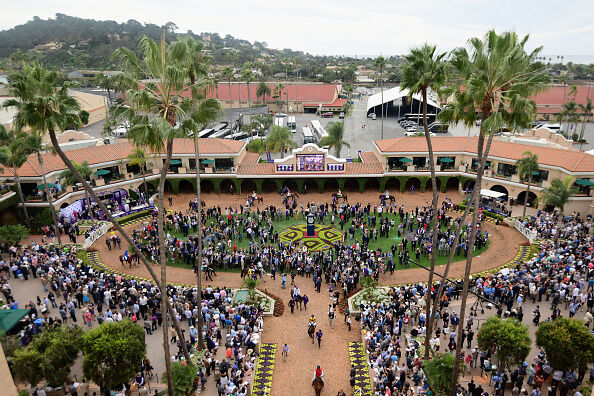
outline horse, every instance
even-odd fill
[[[308,335],[311,339],[312,340],[312,344],[314,343],[315,337],[314,338],[316,326],[313,324],[309,324],[308,329]]]
[[[248,194],[246,199],[249,203],[251,207],[254,203],[256,201],[262,204],[263,204],[263,197],[259,196],[258,196],[254,198],[253,196],[249,195]]]
[[[301,295],[297,295],[295,298],[295,302],[299,307],[300,312],[302,309],[303,297]]]
[[[138,266],[139,260],[138,254],[134,254],[127,257],[127,258],[123,255],[119,255],[119,259],[123,267],[125,267],[125,263],[127,263],[130,269],[131,268],[132,268],[135,263],[134,267]]]
[[[395,197],[393,196],[389,196],[387,199],[384,194],[380,194],[379,197],[380,201],[390,200],[390,204],[395,203]]]
[[[333,193],[332,196],[333,203],[337,203],[339,198],[343,200],[343,203],[348,203],[348,198],[347,194],[344,194],[343,192],[342,196],[339,197],[336,193]]]
[[[316,396],[320,396],[322,391],[324,387],[324,382],[321,377],[316,377],[312,382],[312,386],[314,389]]]

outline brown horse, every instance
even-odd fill
[[[387,198],[386,199],[384,194],[382,194],[380,195],[379,196],[380,201],[384,200],[388,200],[391,203],[395,203],[395,198],[394,196],[390,196]]]
[[[312,340],[312,344],[314,343],[315,339],[314,334],[315,336],[315,332],[316,326],[314,324],[310,324],[308,327],[308,335]]]
[[[322,391],[324,387],[324,382],[321,378],[317,377],[312,381],[312,386],[314,389],[316,396],[320,396]]]
[[[131,255],[126,258],[122,255],[119,256],[119,260],[124,268],[127,263],[129,267],[130,268],[137,267],[139,263],[139,258],[137,254],[132,254],[134,255]]]
[[[343,203],[348,203],[348,195],[343,193],[340,197],[335,193],[332,194],[332,199],[333,203],[337,203],[339,199],[342,199],[343,201]]]
[[[255,199],[253,196],[249,195],[248,195],[246,199],[250,204],[250,206],[252,205],[256,202],[262,204],[263,204],[263,197],[259,196],[258,195]]]

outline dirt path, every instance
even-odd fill
[[[335,394],[341,389],[349,393],[349,379],[350,361],[348,353],[348,342],[361,340],[360,328],[358,322],[353,323],[353,330],[349,332],[342,316],[337,314],[334,330],[330,328],[327,312],[329,302],[328,287],[324,283],[321,293],[315,293],[311,279],[297,276],[296,281],[302,292],[310,298],[307,311],[296,311],[293,315],[285,304],[285,315],[275,318],[266,318],[262,342],[272,342],[277,344],[277,354],[272,386],[272,394],[287,394],[292,391],[302,394],[310,393],[314,367],[319,364],[324,369],[326,377],[325,394]],[[480,272],[504,264],[516,255],[518,244],[524,241],[523,236],[513,229],[501,226],[497,231],[494,225],[486,224],[486,228],[491,234],[491,244],[486,252],[473,260],[472,273]],[[102,237],[93,247],[98,250],[103,263],[114,269],[135,276],[150,278],[146,268],[123,269],[118,260],[121,250],[108,251]],[[427,280],[427,272],[420,268],[396,271],[392,276],[382,276],[380,284],[387,285],[422,282]],[[430,193],[407,194],[396,194],[397,203],[405,206],[405,210],[429,204]],[[244,196],[205,194],[204,199],[208,206],[219,205],[223,207],[243,204]],[[321,349],[308,338],[306,330],[308,318],[313,312],[316,316],[318,323],[324,334]],[[203,282],[203,285],[235,287],[241,287],[242,281],[238,273],[219,273],[213,282]],[[281,298],[286,305],[289,298],[291,289],[281,289],[280,276],[275,280],[268,278],[258,288],[268,291]],[[192,270],[170,267],[168,271],[168,281],[187,284],[196,282]],[[167,205],[168,209],[186,211],[192,195],[174,195],[172,208]],[[349,192],[349,202],[375,203],[377,194],[362,194]],[[282,203],[278,194],[264,194],[264,203],[278,206]],[[454,264],[451,271],[451,277],[462,277],[465,263],[461,261]],[[306,195],[307,200],[314,202],[327,202],[328,194],[315,194]],[[282,362],[281,349],[284,343],[289,343],[290,351],[287,362]],[[447,194],[455,203],[462,199],[457,192]],[[439,268],[438,272],[443,272],[443,268]]]

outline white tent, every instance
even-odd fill
[[[487,189],[481,189],[480,194],[482,196],[484,196],[492,198],[501,198],[506,196],[506,194],[504,193],[499,192]]]
[[[401,98],[409,96],[409,90],[407,89],[402,90],[398,87],[394,87],[383,92],[383,103],[388,103]],[[382,105],[382,93],[380,92],[369,97],[367,103],[367,111],[374,107]],[[427,100],[427,104],[434,107],[441,109],[441,106],[435,101],[428,98]],[[422,101],[422,96],[419,94],[413,94],[412,98],[418,101]]]

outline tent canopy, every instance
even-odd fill
[[[170,165],[181,165],[182,163],[182,161],[178,159],[174,159],[170,161]]]
[[[504,193],[499,192],[487,189],[481,189],[480,194],[482,196],[484,196],[494,198],[502,198],[506,196],[506,194]]]
[[[104,169],[101,169],[96,171],[92,174],[99,176],[101,176],[106,175],[112,173],[108,170]]]
[[[46,184],[41,184],[36,187],[41,190],[45,190],[46,188]],[[55,188],[56,186],[56,184],[52,183],[47,183],[47,187],[50,188]]]
[[[406,163],[413,162],[413,160],[409,158],[403,157],[405,158],[401,158],[399,161],[403,163]]]
[[[588,179],[578,179],[575,183],[575,184],[585,186],[590,186],[594,185],[594,182]]]
[[[367,113],[371,108],[382,105],[382,98],[384,104],[404,97],[408,97],[410,95],[410,91],[407,89],[401,90],[400,87],[395,87],[383,91],[383,98],[381,92],[375,94],[370,96],[367,101]],[[436,102],[428,98],[427,100],[427,104],[434,107],[441,109],[441,106]],[[422,102],[422,98],[421,94],[416,93],[411,96],[416,100]]]
[[[29,313],[30,309],[0,309],[0,331],[6,332],[10,331],[19,321]]]

